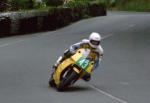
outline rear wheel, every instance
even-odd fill
[[[62,91],[68,86],[75,83],[79,77],[77,73],[72,69],[69,69],[63,73],[61,78],[61,82],[59,86],[57,88],[58,91]]]

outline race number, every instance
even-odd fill
[[[82,69],[86,69],[87,68],[89,64],[89,60],[88,60],[84,58],[80,58],[77,62],[77,65],[81,67]]]

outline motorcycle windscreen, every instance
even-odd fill
[[[91,51],[90,49],[84,49],[82,52],[82,56],[83,58],[87,58],[89,55]]]

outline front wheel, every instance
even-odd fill
[[[49,81],[49,86],[51,87],[55,87],[56,85],[54,79],[51,77]]]
[[[79,77],[77,73],[72,69],[65,71],[62,76],[62,78],[60,84],[57,88],[58,91],[62,91],[63,90],[68,86],[75,83]]]

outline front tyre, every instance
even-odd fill
[[[76,82],[79,77],[77,73],[72,69],[65,71],[62,76],[62,79],[59,86],[57,88],[58,91],[62,91],[68,86]]]
[[[56,85],[53,78],[50,78],[49,83],[50,88],[51,87],[55,87]]]

